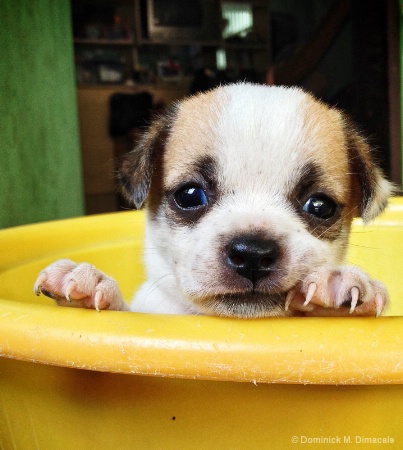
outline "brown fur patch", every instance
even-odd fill
[[[143,205],[148,195],[153,178],[158,179],[154,174],[155,169],[161,167],[160,160],[165,147],[165,142],[169,133],[174,117],[173,111],[153,123],[149,130],[145,133],[139,144],[122,160],[120,170],[118,174],[118,179],[120,183],[122,193],[129,201],[133,203],[136,209],[140,209]]]
[[[226,98],[225,92],[219,91],[212,91],[207,93],[202,94],[191,97],[180,104],[177,113],[175,122],[167,143],[164,161],[166,172],[166,187],[168,188],[177,182],[181,178],[183,173],[189,173],[189,169],[195,161],[207,156],[214,156],[216,147],[220,144],[220,138],[217,134],[216,128],[216,124],[220,117],[222,109],[225,108]]]
[[[343,214],[344,204],[340,204],[336,202],[337,208],[334,215],[326,219],[321,219],[304,212],[303,207],[310,197],[320,195],[324,195],[333,200],[333,192],[328,190],[326,179],[324,179],[324,174],[320,167],[314,163],[310,163],[302,170],[299,182],[295,186],[289,197],[290,201],[301,218],[307,225],[311,233],[316,237],[332,241],[335,240],[341,236],[343,225],[342,212]]]
[[[373,160],[370,147],[366,141],[356,130],[347,117],[344,117],[344,122],[347,146],[351,179],[351,196],[353,201],[358,205],[356,217],[361,215],[365,220],[366,212],[369,208],[371,203],[377,195],[378,184],[380,175],[376,165]],[[387,200],[385,197],[382,209],[386,206]]]
[[[345,201],[348,206],[345,216],[350,220],[355,217],[362,217],[365,221],[375,201],[380,206],[375,209],[375,215],[382,211],[386,205],[390,189],[383,191],[380,185],[384,179],[372,157],[370,147],[363,136],[358,132],[349,119],[344,113],[335,108],[331,108],[313,98],[308,102],[305,114],[307,129],[322,130],[317,133],[318,144],[324,146],[320,156],[318,153],[318,160],[326,169],[326,173],[332,173],[332,180],[345,188]]]
[[[213,158],[209,156],[205,156],[188,166],[186,171],[183,175],[183,181],[178,185],[174,185],[170,190],[166,191],[164,196],[167,200],[168,209],[167,214],[168,220],[172,226],[179,225],[190,226],[196,223],[215,203],[219,197],[219,193],[217,187],[217,183],[216,170],[217,164]],[[204,190],[207,200],[207,204],[203,207],[189,210],[180,208],[175,199],[175,193],[180,189],[187,186],[200,187]]]
[[[306,150],[308,158],[321,168],[323,173],[327,174],[326,180],[322,180],[332,192],[338,202],[345,203],[350,199],[348,194],[350,181],[348,173],[348,160],[346,152],[346,142],[343,118],[338,110],[330,108],[326,105],[312,98],[307,98],[304,110],[304,119],[305,141],[308,146]]]
[[[336,215],[331,219],[319,221],[314,218],[307,219],[311,233],[318,237],[331,240],[340,239],[340,243],[349,231],[353,217],[358,216],[357,209],[359,208],[358,199],[352,195],[353,189],[353,180],[350,174],[350,168],[344,118],[340,112],[310,97],[305,104],[304,115],[305,143],[308,144],[307,152],[311,161],[315,164],[317,175],[317,181],[311,188],[311,195],[315,193],[322,193],[336,201],[340,208]]]

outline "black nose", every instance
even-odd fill
[[[252,281],[253,285],[259,279],[269,275],[273,270],[279,255],[279,246],[274,240],[258,238],[255,236],[242,236],[233,239],[227,248],[228,265],[240,275]]]

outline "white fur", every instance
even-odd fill
[[[311,268],[327,264],[336,264],[341,261],[344,253],[339,250],[339,243],[331,243],[312,236],[287,202],[286,197],[302,168],[312,157],[312,149],[304,131],[304,101],[307,95],[297,89],[270,88],[248,85],[234,85],[223,89],[218,98],[224,106],[219,111],[219,119],[210,130],[215,146],[211,151],[218,160],[218,172],[221,191],[226,193],[217,205],[191,229],[187,227],[170,227],[163,215],[155,220],[147,219],[146,255],[145,260],[149,279],[138,293],[131,307],[136,312],[191,313],[204,312],[199,306],[191,301],[192,297],[215,295],[227,292],[232,289],[236,292],[243,288],[242,279],[237,287],[223,284],[218,276],[222,268],[217,241],[218,237],[255,230],[263,230],[267,235],[281,238],[286,242],[288,267],[284,267],[283,290],[288,290],[304,277]],[[195,147],[200,141],[200,136],[195,135]]]
[[[179,104],[173,122],[169,124],[169,136],[163,146],[162,166],[157,184],[162,192],[153,191],[146,218],[145,259],[147,280],[139,290],[131,306],[132,311],[175,314],[209,314],[248,318],[293,314],[322,315],[345,315],[352,312],[359,315],[380,314],[389,300],[383,284],[372,280],[363,272],[343,265],[351,219],[362,211],[364,221],[372,219],[382,211],[392,188],[372,162],[367,145],[362,139],[355,139],[354,149],[347,146],[353,131],[347,127],[342,114],[321,104],[299,89],[239,84],[224,87],[204,95],[193,97]],[[59,304],[127,310],[127,306],[122,299],[118,290],[110,288],[111,280],[91,266],[67,262],[68,270],[62,270],[57,262],[40,273],[34,292],[52,296]],[[228,261],[228,247],[234,238],[246,235],[275,241],[279,249],[278,257],[269,275],[252,281],[238,272]],[[216,201],[211,200],[209,206],[191,223],[184,221],[183,213],[165,194],[176,190],[185,183],[200,183],[197,164],[207,160],[213,165]],[[128,192],[142,202],[150,182],[147,178],[155,166],[151,144],[163,127],[159,122],[127,165],[124,182],[129,186]],[[319,192],[326,194],[339,203],[341,211],[335,234],[322,235],[330,232],[328,226],[313,220],[301,211],[306,197]],[[356,158],[372,175],[369,180],[360,180],[361,173],[352,176],[349,158]],[[314,165],[314,179],[309,187],[300,186],[305,194],[296,194],[305,169]],[[365,193],[370,199],[363,198],[359,184],[372,188]],[[63,286],[71,284],[74,271],[74,288],[67,291]],[[100,281],[89,289],[88,278]],[[136,172],[140,160],[142,172]]]

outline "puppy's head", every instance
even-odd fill
[[[196,309],[209,314],[240,317],[257,317],[285,315],[284,303],[287,292],[315,268],[329,264],[340,264],[344,257],[352,218],[360,216],[367,222],[383,211],[391,191],[391,186],[373,163],[368,145],[337,109],[331,109],[299,89],[239,84],[224,87],[190,98],[180,103],[165,117],[156,122],[140,144],[124,161],[120,177],[124,193],[139,209],[146,200],[148,215],[148,232],[150,239],[147,245],[150,277],[154,269],[161,276],[168,274],[178,295],[190,302]]]

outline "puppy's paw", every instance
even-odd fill
[[[380,282],[372,279],[363,271],[353,266],[346,266],[335,268],[324,267],[310,274],[295,288],[289,292],[286,302],[286,310],[303,312],[307,316],[345,316],[351,314],[362,316],[380,316],[388,304],[388,294],[384,285]]]
[[[36,295],[43,294],[55,300],[58,305],[91,308],[98,310],[106,309],[115,310],[127,310],[129,309],[123,299],[116,282],[98,270],[90,264],[85,263],[77,264],[70,260],[66,259],[62,259],[50,265],[40,273],[35,283],[34,288]]]

